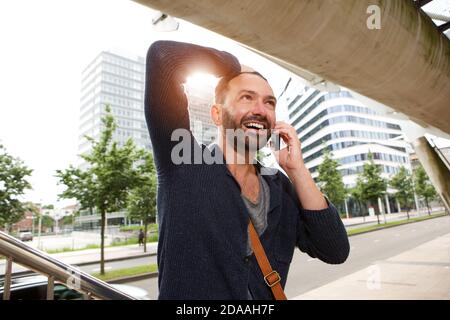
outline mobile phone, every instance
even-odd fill
[[[270,138],[269,140],[269,144],[270,148],[274,151],[278,151],[286,147],[287,146],[283,139],[281,138],[280,134],[276,133],[272,133]]]

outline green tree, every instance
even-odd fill
[[[96,203],[96,194],[95,190],[96,186],[93,180],[93,176],[90,170],[83,170],[73,167],[71,164],[68,169],[64,170],[56,170],[56,176],[59,180],[58,184],[66,185],[66,189],[62,193],[58,195],[60,199],[64,198],[69,199],[77,199],[80,206],[80,210],[88,210],[92,216]]]
[[[147,246],[146,248],[147,238],[148,224],[154,222],[156,218],[156,192],[157,186],[156,173],[152,154],[148,151],[144,151],[143,163],[140,164],[138,168],[139,183],[131,191],[128,196],[128,204],[127,211],[130,218],[142,220],[144,224],[144,252],[147,252]]]
[[[61,221],[61,224],[64,225],[73,225],[75,217],[75,215],[73,214],[65,216],[64,216]]]
[[[123,147],[118,146],[117,142],[113,140],[113,134],[116,128],[116,125],[109,106],[107,104],[106,109],[106,116],[102,118],[103,129],[98,142],[89,136],[85,136],[92,145],[91,153],[80,155],[89,164],[89,169],[84,171],[71,167],[66,171],[58,172],[57,175],[62,183],[68,182],[66,192],[63,192],[60,196],[65,198],[70,196],[78,200],[83,207],[95,207],[101,216],[101,242],[100,273],[104,275],[104,244],[106,213],[118,211],[126,207],[127,196],[129,192],[138,182],[138,174],[135,168],[135,163],[142,155],[142,151],[138,151],[131,139],[127,140]]]
[[[14,157],[7,153],[4,147],[0,144],[0,226],[5,226],[6,231],[8,231],[10,225],[16,223],[22,219],[25,213],[29,208],[26,204],[22,203],[19,199],[25,192],[27,189],[31,189],[31,184],[27,181],[27,177],[31,175],[32,170],[27,168],[23,162],[19,159]]]
[[[396,190],[395,195],[399,202],[401,206],[406,207],[407,215],[408,219],[410,218],[409,213],[411,207],[414,200],[414,190],[412,176],[409,172],[405,167],[401,166],[399,172],[391,178],[390,182],[390,186]]]
[[[419,166],[415,171],[414,177],[415,182],[415,186],[416,192],[419,197],[423,198],[426,204],[428,211],[428,215],[431,214],[429,202],[430,202],[437,198],[437,193],[428,176],[422,166]]]
[[[318,168],[318,185],[320,189],[328,198],[331,202],[337,205],[342,204],[345,200],[347,193],[342,177],[338,169],[339,163],[338,161],[332,158],[332,155],[326,147],[324,150],[324,157],[322,162]]]
[[[41,220],[42,227],[44,227],[46,229],[51,229],[53,230],[55,220],[50,216],[45,214],[43,215],[42,216],[42,222]]]
[[[381,177],[381,167],[375,164],[373,160],[373,155],[370,151],[368,154],[368,162],[364,163],[363,170],[358,176],[356,186],[360,195],[362,201],[367,203],[377,209],[376,210],[377,221],[380,225],[379,215],[380,209],[378,206],[378,198],[383,196],[386,192],[387,187],[387,183],[385,179]]]

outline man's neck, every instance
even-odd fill
[[[235,151],[235,149],[222,140],[221,143],[218,144],[224,156],[227,166],[229,170],[236,179],[240,179],[245,178],[249,175],[256,174],[256,169],[253,163],[253,160],[255,156],[255,152],[246,152],[245,154],[241,154]]]

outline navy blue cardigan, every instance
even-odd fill
[[[273,299],[271,292],[264,281],[254,255],[246,257],[248,213],[242,200],[240,186],[224,164],[174,164],[171,160],[172,148],[180,142],[171,140],[171,133],[178,128],[189,129],[188,103],[182,84],[190,72],[201,69],[218,77],[241,72],[239,61],[229,53],[195,45],[170,41],[157,41],[151,45],[148,51],[146,65],[145,114],[152,143],[158,178],[158,191],[157,202],[159,222],[158,264],[159,270],[159,299],[247,299],[248,287],[256,299]],[[274,175],[264,175],[270,189],[270,206],[268,214],[268,227],[260,238],[273,269],[280,273],[284,288],[293,254],[296,246],[302,251],[327,263],[333,264],[344,263],[349,253],[349,245],[346,231],[335,207],[331,203],[327,209],[314,211],[302,208],[291,182],[283,173],[279,172]],[[196,150],[213,156],[215,152],[193,140],[191,147]]]

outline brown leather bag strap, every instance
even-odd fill
[[[251,245],[259,266],[264,276],[265,283],[269,286],[272,291],[275,300],[287,300],[284,292],[280,282],[281,280],[280,276],[277,271],[272,270],[272,268],[261,243],[258,235],[251,221],[250,220],[248,228],[250,236]]]

